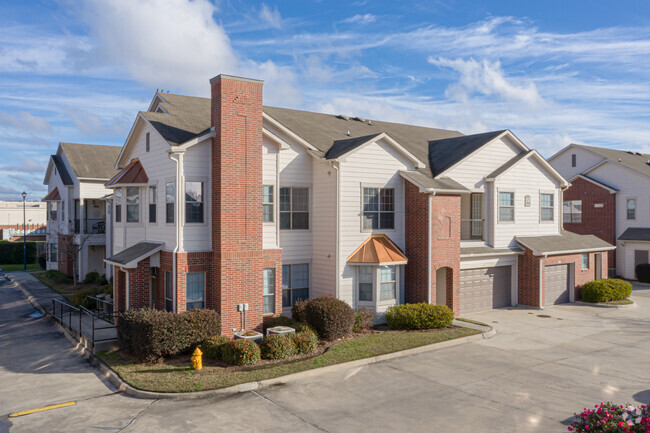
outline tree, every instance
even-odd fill
[[[56,238],[59,250],[59,254],[65,254],[67,259],[72,262],[73,271],[72,272],[73,282],[76,287],[78,281],[77,275],[78,273],[78,261],[79,255],[89,241],[91,235],[86,233],[79,233],[63,234],[57,226],[49,233]]]

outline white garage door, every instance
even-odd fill
[[[460,307],[461,315],[469,313],[483,311],[495,308],[509,306],[511,305],[511,266],[494,267],[464,270],[460,270]]]
[[[560,304],[569,302],[569,264],[564,264],[562,265],[558,265],[546,266],[544,272],[544,289],[545,293],[544,297],[545,301],[545,305],[549,305]]]

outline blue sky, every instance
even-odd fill
[[[650,152],[650,1],[435,1],[410,2],[348,1],[294,1],[272,2],[188,0],[108,0],[0,1],[0,199],[17,199],[24,189],[31,198],[41,198],[47,190],[42,184],[46,163],[60,141],[122,145],[138,110],[145,110],[157,89],[198,96],[209,96],[209,78],[223,72],[265,80],[265,104],[424,125],[470,133],[509,128],[526,143],[547,157],[571,142]]]

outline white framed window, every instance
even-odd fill
[[[582,256],[582,270],[586,270],[589,269],[589,253],[583,253]]]
[[[396,299],[396,289],[397,285],[396,272],[396,266],[393,265],[389,266],[380,266],[380,294],[379,301],[387,301]]]
[[[373,276],[375,271],[375,267],[371,266],[358,266],[358,300],[361,302],[372,302],[374,298],[373,295],[373,290],[374,286],[373,281]]]
[[[115,222],[121,222],[122,216],[122,190],[121,188],[117,188],[114,193],[115,209]]]
[[[275,314],[275,268],[263,268],[263,314]]]
[[[204,191],[203,193],[204,186],[203,182],[189,182],[185,182],[185,223],[204,223]]]
[[[157,187],[153,185],[149,187],[149,223],[156,223],[157,217],[156,210],[157,212]]]
[[[554,193],[540,193],[540,220],[543,222],[550,222],[554,221]]]
[[[363,220],[362,227],[365,230],[380,229],[395,229],[395,194],[393,188],[383,188],[363,187],[363,211],[362,216]]]
[[[55,243],[50,243],[49,246],[49,261],[52,262],[56,262],[58,261],[57,250],[57,244]]]
[[[563,202],[563,219],[564,223],[582,223],[582,204],[581,200],[569,200]]]
[[[173,312],[174,307],[173,284],[173,273],[170,271],[165,271],[164,276],[164,284],[165,310],[168,311]]]
[[[186,274],[186,310],[189,310],[199,308],[205,308],[204,294],[205,290],[205,274],[202,272],[192,272]]]
[[[499,197],[498,218],[499,222],[514,222],[514,216],[515,212],[514,205],[514,192],[503,191],[499,191]]]
[[[626,210],[626,215],[628,220],[635,220],[636,218],[636,199],[632,198],[631,199],[627,199]]]
[[[283,265],[282,269],[283,307],[292,307],[296,302],[308,299],[309,297],[309,264],[292,264],[290,265]]]
[[[126,199],[127,223],[135,223],[139,222],[139,212],[140,208],[139,206],[140,202],[139,191],[139,187],[126,187]]]
[[[49,207],[49,213],[50,221],[57,221],[58,202],[50,202],[48,203]]]
[[[166,212],[166,223],[174,224],[175,218],[175,182],[170,182],[166,184],[165,194]]]
[[[274,185],[263,185],[263,222],[270,223],[274,221]]]
[[[280,229],[293,230],[309,230],[309,189],[305,187],[282,187],[280,190]]]

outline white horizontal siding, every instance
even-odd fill
[[[337,256],[336,243],[337,229],[336,224],[337,202],[337,170],[331,166],[329,162],[322,161],[312,158],[313,174],[314,178],[313,197],[312,235],[313,239],[312,296],[336,296],[336,260]]]
[[[557,155],[551,160],[548,161],[564,178],[568,180],[592,167],[604,159],[604,158],[593,153],[579,148],[567,148],[561,153]],[[572,155],[576,154],[576,167],[572,167]]]
[[[274,223],[263,223],[263,249],[273,249],[278,248],[277,237],[277,223],[278,189],[276,184],[277,180],[277,162],[279,150],[279,146],[265,137],[263,141],[262,156],[262,169],[263,185],[272,185],[274,188]]]
[[[204,219],[202,224],[196,223],[186,224],[182,220],[183,244],[183,249],[188,252],[201,251],[209,251],[212,249],[211,210],[211,199],[212,195],[211,190],[211,152],[212,140],[208,139],[191,147],[185,152],[183,163],[185,182],[203,182],[204,206]],[[185,202],[180,205],[184,206]]]
[[[551,235],[559,233],[559,223],[561,210],[559,188],[559,181],[552,177],[547,172],[538,162],[529,158],[521,162],[502,175],[495,183],[496,190],[494,212],[493,217],[494,223],[494,247],[498,248],[515,245],[514,236],[530,236]],[[498,191],[515,191],[515,223],[498,222]],[[540,196],[542,192],[554,192],[554,222],[540,222]],[[525,196],[530,196],[531,203],[529,207],[525,206]]]

